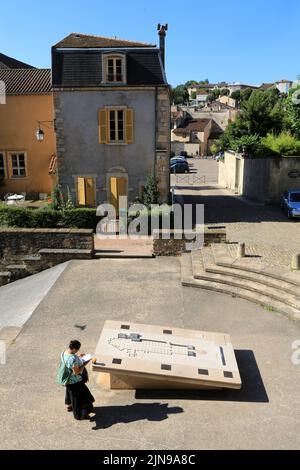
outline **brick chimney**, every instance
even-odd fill
[[[165,41],[166,33],[168,29],[168,24],[163,25],[159,24],[158,23],[157,31],[158,29],[158,33],[160,40],[160,49],[162,58],[162,62],[165,69]]]

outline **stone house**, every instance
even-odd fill
[[[52,72],[57,144],[58,176],[64,195],[69,188],[75,203],[81,206],[94,206],[106,202],[112,203],[118,213],[119,196],[127,196],[130,203],[141,197],[147,176],[152,174],[157,178],[160,201],[167,202],[169,194],[170,120],[170,88],[167,82],[164,63],[166,26],[159,26],[160,49],[154,45],[109,38],[72,33],[52,48]]]
[[[210,147],[215,140],[219,139],[223,132],[222,128],[212,119],[208,118],[198,119],[194,119],[189,116],[182,125],[172,130],[171,135],[171,149],[176,155],[180,153],[180,151],[185,151],[190,155],[199,155],[203,156],[210,154]]]
[[[27,197],[37,198],[42,195],[50,194],[56,179],[56,146],[53,117],[53,103],[51,87],[51,69],[38,69],[0,53],[0,81],[4,86],[6,92],[4,102],[0,106],[0,177],[1,181],[0,192],[2,197],[8,193],[26,193]],[[43,142],[39,142],[36,137],[36,132],[40,126],[44,137]]]

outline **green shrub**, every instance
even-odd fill
[[[62,214],[59,212],[54,210],[44,209],[39,209],[37,210],[31,210],[31,219],[32,223],[31,227],[40,228],[56,228],[60,226],[61,222]]]
[[[95,229],[100,219],[96,215],[96,209],[88,208],[78,208],[74,209],[66,210],[62,212],[62,224],[64,227],[81,228],[90,228]]]
[[[29,228],[33,226],[32,210],[26,208],[5,206],[1,205],[0,208],[0,225],[8,227],[18,227]]]
[[[20,207],[15,207],[4,205],[0,205],[0,226],[12,227],[29,228],[86,228],[95,229],[99,220],[99,219],[96,215],[96,209],[82,208],[63,211],[56,211],[48,208],[44,209],[31,209]]]
[[[276,136],[270,132],[266,137],[262,138],[262,145],[281,155],[292,156],[300,156],[300,141],[298,140],[288,132],[283,132]]]

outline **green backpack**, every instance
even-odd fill
[[[69,369],[66,365],[64,358],[64,353],[62,353],[61,356],[61,360],[60,365],[58,370],[57,375],[56,381],[59,385],[64,386],[68,385],[72,372],[72,369]]]

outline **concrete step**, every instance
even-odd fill
[[[211,273],[204,270],[204,266],[202,264],[202,270],[199,270],[199,253],[197,256],[196,252],[192,252],[192,263],[193,275],[194,279],[198,279],[203,280],[217,282],[231,286],[237,287],[254,292],[258,293],[260,295],[264,295],[277,301],[282,302],[292,307],[300,310],[300,299],[294,295],[284,291],[280,291],[276,288],[268,286],[262,283],[257,282],[253,280],[249,280],[229,275]],[[197,266],[195,266],[195,258],[197,258]]]
[[[296,286],[290,282],[268,276],[262,273],[258,274],[258,273],[230,267],[222,266],[215,264],[215,259],[212,251],[210,247],[205,247],[200,251],[194,252],[193,261],[194,262],[196,274],[198,269],[203,270],[207,271],[205,272],[234,277],[241,279],[258,283],[294,296],[299,296],[300,301],[300,287]]]
[[[199,279],[195,279],[193,276],[192,258],[190,254],[183,254],[181,258],[181,282],[183,286],[204,289],[229,295],[233,297],[236,297],[244,299],[260,305],[270,312],[275,311],[287,316],[293,320],[300,320],[300,311],[297,309],[271,298],[267,295],[262,295],[255,291],[253,291],[240,287],[224,284],[217,281]]]
[[[94,254],[94,258],[99,259],[151,259],[155,257],[151,252],[147,253],[133,253],[113,251],[106,251],[96,250]]]
[[[214,257],[216,265],[221,266],[258,274],[261,274],[270,278],[283,281],[293,285],[300,288],[300,273],[295,271],[285,270],[281,267],[269,266],[261,262],[252,261],[248,258],[235,259],[230,256],[227,244],[212,244],[211,247]]]

